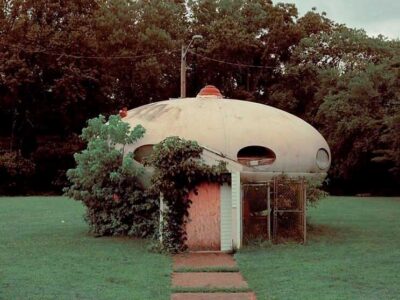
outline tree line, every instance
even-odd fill
[[[241,99],[272,105],[299,116],[320,130],[331,147],[333,164],[325,187],[334,193],[397,193],[400,180],[400,42],[380,36],[371,38],[362,29],[353,29],[329,19],[327,15],[314,9],[300,17],[294,4],[274,3],[269,0],[170,0],[83,0],[67,1],[45,0],[3,0],[0,4],[0,193],[39,193],[59,191],[65,182],[65,170],[73,166],[72,154],[83,147],[78,137],[87,120],[98,115],[115,113],[124,106],[132,108],[145,104],[179,96],[180,46],[188,43],[193,35],[201,34],[204,38],[195,42],[188,53],[188,95],[193,96],[206,84],[215,84],[226,97]]]

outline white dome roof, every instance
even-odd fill
[[[245,101],[206,96],[208,97],[184,98],[153,103],[130,110],[123,121],[127,122],[133,127],[140,124],[146,129],[145,136],[136,143],[129,146],[127,150],[134,151],[142,145],[153,145],[170,136],[178,136],[182,138],[196,141],[202,146],[222,153],[227,157],[233,160],[237,160],[238,152],[242,149],[249,146],[261,146],[272,150],[276,157],[272,163],[253,167],[254,171],[297,173],[326,173],[330,165],[330,152],[328,144],[318,131],[301,119],[284,111],[266,105]]]

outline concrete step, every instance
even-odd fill
[[[188,273],[172,273],[172,286],[176,288],[177,287],[194,288],[235,288],[239,289],[248,288],[248,285],[240,273],[236,272],[192,272]]]
[[[174,269],[185,268],[211,268],[222,267],[229,268],[236,267],[236,263],[232,255],[224,253],[220,253],[185,253],[176,255],[173,257],[173,261]]]

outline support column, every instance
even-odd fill
[[[160,211],[159,218],[159,239],[162,244],[163,241],[163,227],[164,223],[163,219],[164,213],[164,205],[163,196],[164,195],[160,194],[160,202],[159,211]]]
[[[243,222],[242,213],[242,204],[240,176],[240,172],[233,172],[231,175],[232,199],[232,207],[236,209],[236,234],[235,239],[237,249],[241,248],[242,244],[242,226]]]
[[[220,189],[220,225],[221,251],[232,251],[232,206],[231,187],[227,184],[223,184]]]

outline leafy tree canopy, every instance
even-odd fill
[[[188,54],[188,95],[194,95],[206,84],[216,84],[225,96],[268,104],[287,110],[311,123],[323,132],[334,151],[331,179],[348,183],[376,172],[394,187],[400,179],[398,173],[398,93],[398,63],[400,59],[400,42],[382,37],[371,38],[361,29],[350,29],[314,9],[300,17],[294,4],[279,3],[268,0],[240,0],[162,1],[90,0],[68,1],[44,0],[5,0],[0,3],[0,131],[2,151],[17,152],[35,163],[39,170],[51,169],[37,158],[38,151],[51,148],[48,141],[58,138],[57,144],[67,144],[71,137],[79,133],[87,120],[101,113],[108,115],[125,106],[130,108],[179,95],[179,78],[180,46],[188,42],[194,34],[203,34],[203,39],[194,43]],[[350,136],[356,136],[364,146],[352,147]],[[351,148],[358,152],[344,157],[345,148]],[[66,169],[59,165],[51,176]],[[66,149],[65,157],[70,157],[73,149]]]

